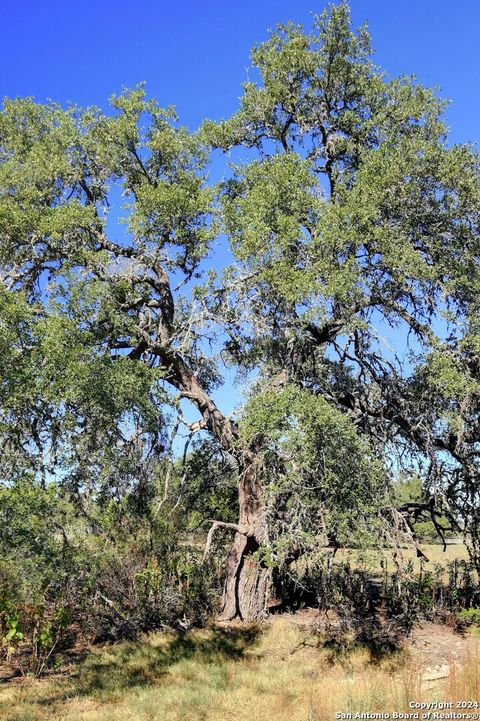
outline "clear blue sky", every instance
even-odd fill
[[[266,37],[268,28],[289,19],[308,24],[312,13],[319,13],[326,4],[315,0],[181,0],[177,3],[160,0],[97,0],[93,2],[70,2],[55,0],[0,0],[2,39],[0,50],[0,96],[33,95],[40,101],[48,97],[61,102],[103,105],[111,93],[145,79],[149,94],[156,96],[162,105],[175,103],[183,121],[193,128],[206,116],[217,118],[233,111],[246,73],[250,46]],[[415,72],[424,84],[441,86],[442,94],[454,101],[448,115],[455,140],[479,140],[480,108],[478,47],[480,32],[480,1],[469,0],[351,0],[354,23],[369,22],[378,63],[392,74]]]

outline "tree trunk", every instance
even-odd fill
[[[247,621],[257,621],[265,618],[268,612],[268,601],[271,583],[271,571],[260,562],[252,557],[259,545],[255,538],[237,533],[227,558],[227,576],[224,589],[220,616],[220,620],[230,620],[236,618]]]
[[[224,588],[220,620],[230,620],[236,618],[248,621],[257,621],[266,617],[268,610],[268,603],[271,585],[271,570],[254,555],[268,539],[266,517],[259,477],[261,472],[255,460],[241,474],[238,488],[239,502],[239,526],[244,532],[237,531],[226,561],[227,574]]]
[[[190,399],[201,413],[206,427],[220,443],[224,449],[237,460],[239,468],[238,497],[239,503],[239,521],[237,530],[226,561],[226,578],[223,595],[220,619],[225,620],[236,618],[251,621],[259,620],[266,617],[271,583],[271,571],[261,560],[257,560],[254,554],[268,539],[266,515],[261,484],[261,463],[253,449],[240,448],[236,424],[222,414],[179,355],[165,356],[165,365],[170,367],[173,373],[172,382],[182,392],[182,396]]]

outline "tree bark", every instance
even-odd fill
[[[172,379],[177,388],[196,405],[203,418],[205,426],[220,443],[225,450],[236,459],[239,469],[238,492],[239,514],[238,528],[226,560],[226,577],[221,605],[220,620],[230,620],[236,618],[248,621],[256,621],[266,617],[268,610],[268,602],[271,585],[271,570],[254,555],[268,539],[267,522],[261,483],[261,463],[253,450],[242,447],[239,441],[236,424],[221,413],[214,402],[201,386],[195,376],[181,358],[177,355],[168,359],[167,365],[174,371]]]
[[[257,539],[236,532],[235,538],[227,558],[227,574],[223,594],[221,611],[219,616],[219,620],[231,620],[235,618],[246,621],[256,621],[264,619],[268,614],[268,603],[271,585],[271,571],[259,561],[251,556],[260,548]]]
[[[236,618],[247,621],[256,621],[265,618],[268,612],[268,603],[271,586],[271,570],[259,559],[255,556],[261,545],[268,541],[268,532],[260,479],[261,469],[256,459],[251,460],[241,475],[238,486],[239,508],[239,525],[245,532],[237,531],[227,557],[226,566],[227,571],[220,615],[220,620],[230,620]]]

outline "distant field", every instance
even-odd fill
[[[392,572],[396,569],[392,551],[384,548],[380,557],[378,549],[361,552],[350,549],[341,549],[334,554],[336,561],[350,562],[354,566],[376,571],[382,571],[381,559],[383,558],[383,569]],[[433,568],[435,564],[443,565],[456,560],[469,560],[468,550],[463,543],[447,544],[445,552],[442,545],[436,544],[423,544],[419,547],[429,560],[428,562],[423,561],[423,569],[428,570]],[[414,571],[420,572],[421,560],[416,556],[416,552],[412,545],[401,549],[402,556],[404,562],[412,561]]]

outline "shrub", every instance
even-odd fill
[[[0,491],[0,656],[23,674],[40,675],[55,662],[56,655],[75,636],[81,636],[86,642],[109,639],[136,638],[140,633],[164,627],[182,628],[204,624],[213,611],[221,580],[213,557],[207,566],[201,562],[202,547],[183,538],[173,520],[160,517],[153,523],[147,514],[135,514],[129,504],[109,502],[103,509],[97,502],[79,509],[53,482],[45,489],[26,479]]]
[[[475,625],[480,626],[480,607],[472,607],[470,608],[464,608],[457,612],[456,617],[458,622],[462,625]]]

